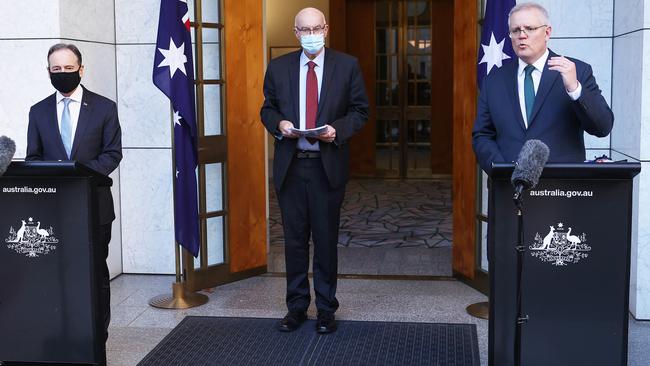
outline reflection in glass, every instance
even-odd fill
[[[223,224],[224,220],[222,216],[207,219],[207,236],[208,258],[208,265],[212,265],[224,263],[224,226]]]
[[[220,23],[220,9],[219,9],[221,1],[217,0],[201,0],[202,22],[213,23]]]
[[[396,120],[377,120],[376,129],[376,168],[379,170],[389,171],[397,169],[399,165],[399,122]]]
[[[205,164],[206,182],[206,210],[208,213],[223,210],[223,186],[222,163]]]
[[[221,85],[215,84],[204,84],[204,135],[207,136],[218,135],[222,134],[221,93]]]
[[[203,76],[204,80],[216,80],[220,79],[221,75],[220,45],[219,43],[213,44],[209,44],[203,43]]]

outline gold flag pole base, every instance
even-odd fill
[[[172,284],[172,289],[173,291],[171,295],[167,294],[157,296],[149,300],[149,305],[157,308],[172,309],[185,309],[199,306],[208,302],[209,300],[208,296],[198,293],[193,293],[185,291],[183,283],[176,282]]]
[[[480,303],[475,303],[470,305],[466,307],[466,312],[470,315],[477,318],[484,319],[489,319],[489,303],[487,302],[478,302]]]

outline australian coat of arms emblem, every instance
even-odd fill
[[[533,244],[529,246],[531,256],[538,258],[544,262],[549,262],[554,265],[561,266],[565,266],[572,263],[577,263],[582,259],[587,258],[591,248],[587,243],[587,237],[585,233],[578,234],[577,229],[576,231],[562,223],[559,223],[555,226],[549,226],[549,231],[541,234],[537,231]]]
[[[4,240],[8,248],[28,257],[35,258],[41,255],[45,255],[56,249],[59,241],[54,235],[54,231],[52,227],[46,228],[41,226],[41,221],[35,221],[31,216],[27,221],[23,220],[21,225],[16,231],[12,225],[9,231],[9,237]]]

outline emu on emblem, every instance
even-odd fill
[[[566,228],[563,223],[558,223],[557,227],[549,226],[549,231],[544,234],[536,233],[533,244],[529,246],[531,256],[538,258],[544,262],[551,262],[551,264],[558,266],[565,266],[571,263],[577,263],[582,259],[587,258],[592,248],[587,244],[587,238],[585,233],[578,235],[576,230],[572,234],[573,227]]]
[[[9,237],[4,240],[8,248],[33,259],[40,255],[46,255],[57,248],[58,240],[54,235],[54,231],[51,226],[47,229],[41,227],[41,221],[35,221],[31,216],[27,221],[21,220],[22,223],[18,230],[15,230],[13,226],[10,228]]]

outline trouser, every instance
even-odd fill
[[[109,249],[109,245],[111,238],[112,223],[102,224],[99,227],[99,239],[97,244],[99,268],[100,283],[99,284],[99,303],[103,321],[103,354],[101,357],[104,361],[104,366],[106,363],[105,345],[108,338],[108,329],[111,315],[110,306],[110,277],[107,264],[107,260]]]
[[[301,159],[294,157],[281,188],[277,193],[278,200],[282,215],[285,244],[285,254],[287,289],[286,301],[289,311],[295,312],[306,311],[311,301],[308,275],[309,263],[309,240],[311,235],[314,245],[313,268],[314,289],[316,296],[316,306],[319,311],[335,313],[339,305],[336,295],[337,281],[337,251],[340,211],[345,191],[345,186],[334,189],[330,187],[320,158],[307,158]]]

